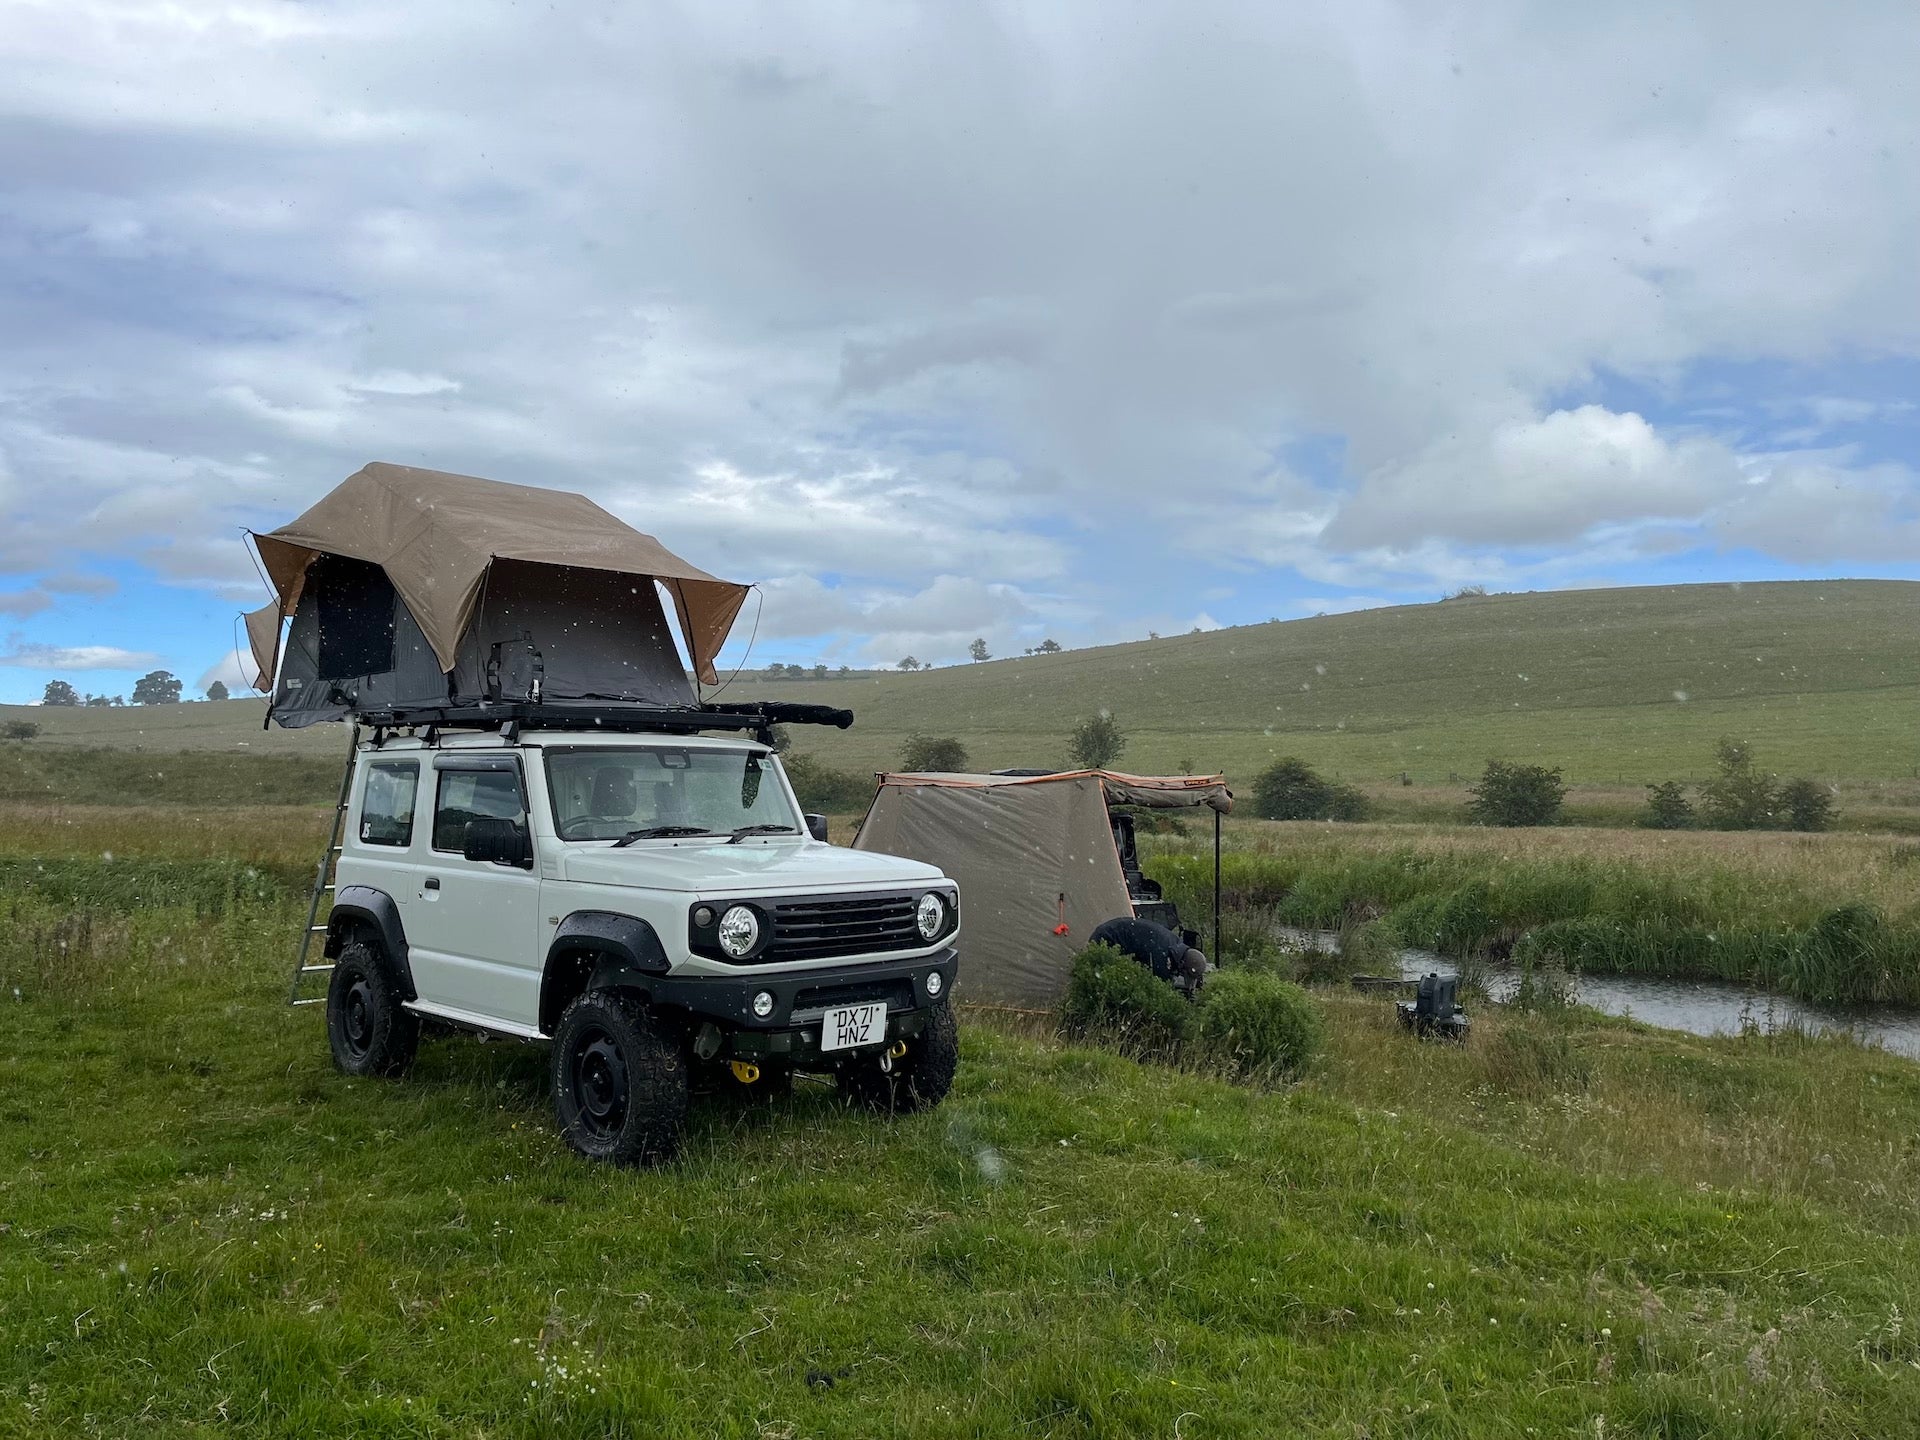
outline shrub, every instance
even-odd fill
[[[1201,992],[1197,1038],[1202,1055],[1241,1074],[1267,1073],[1275,1075],[1299,1073],[1321,1047],[1322,1025],[1316,1008],[1304,989],[1272,975],[1248,970],[1229,970],[1213,976]]]
[[[1254,782],[1252,808],[1256,817],[1273,820],[1361,820],[1367,817],[1368,801],[1355,787],[1324,780],[1304,761],[1295,757],[1284,757],[1260,773]]]
[[[1779,795],[1779,807],[1787,828],[1796,831],[1818,832],[1830,829],[1835,819],[1833,796],[1829,788],[1810,779],[1796,778],[1782,788]]]
[[[1480,779],[1470,789],[1469,818],[1476,824],[1507,827],[1537,826],[1555,823],[1566,792],[1559,769],[1490,759]]]
[[[1168,983],[1155,978],[1146,967],[1109,944],[1089,945],[1074,958],[1061,1015],[1061,1031],[1071,1039],[1100,1041],[1140,1058],[1175,1059],[1193,1027],[1196,1008]]]
[[[33,722],[20,720],[7,721],[0,729],[0,734],[11,740],[28,740],[36,737],[40,732],[40,727]]]
[[[1779,801],[1774,776],[1758,770],[1751,745],[1746,742],[1731,738],[1722,738],[1716,745],[1717,778],[1701,787],[1702,801],[1708,823],[1712,828],[1735,830],[1767,828],[1774,823]]]
[[[909,736],[901,751],[901,770],[912,773],[963,773],[969,770],[969,755],[964,745],[957,738],[924,736],[916,733]]]
[[[1641,820],[1643,828],[1671,830],[1688,828],[1694,817],[1693,808],[1679,782],[1668,781],[1646,786],[1649,792],[1647,808]]]
[[[1076,767],[1084,769],[1104,769],[1118,759],[1126,747],[1127,739],[1111,712],[1104,710],[1081,721],[1069,738],[1069,756]]]
[[[872,800],[876,782],[868,775],[835,769],[813,756],[801,754],[786,754],[780,759],[803,810],[826,813],[845,813],[864,810]]]

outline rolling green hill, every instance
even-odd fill
[[[915,731],[962,737],[980,767],[1061,763],[1073,721],[1103,707],[1114,711],[1131,737],[1123,767],[1171,771],[1184,761],[1244,778],[1276,755],[1297,754],[1351,779],[1380,780],[1407,771],[1415,782],[1443,783],[1497,756],[1563,765],[1572,781],[1603,785],[1705,774],[1714,738],[1733,733],[1755,742],[1767,767],[1840,779],[1908,778],[1920,762],[1920,582],[1828,581],[1640,588],[1492,596],[1277,623],[915,673],[772,681],[744,674],[725,691],[729,698],[774,698],[849,705],[860,717],[852,732],[798,730],[796,746],[849,769],[893,766],[903,739]],[[334,728],[262,733],[257,700],[133,710],[0,709],[0,718],[40,722],[45,743],[327,755],[343,744]]]

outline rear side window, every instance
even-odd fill
[[[418,779],[418,764],[411,761],[377,761],[369,765],[364,785],[358,838],[364,844],[403,847],[411,845]]]
[[[525,823],[525,815],[517,773],[507,770],[446,770],[439,773],[438,800],[434,822],[432,846],[435,850],[457,852],[464,851],[466,824],[475,819],[510,819]]]

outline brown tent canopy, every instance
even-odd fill
[[[1108,806],[1209,807],[1219,816],[1232,808],[1224,777],[1142,777],[1094,769],[1043,775],[885,774],[853,847],[934,863],[961,886],[963,959],[955,995],[963,1001],[1050,1007],[1064,994],[1072,959],[1100,923],[1135,913],[1116,843]]]
[[[636,530],[581,495],[379,462],[359,470],[289,525],[253,538],[279,598],[268,610],[247,617],[250,639],[264,688],[273,682],[278,660],[279,622],[297,609],[309,565],[320,556],[340,556],[381,567],[445,673],[450,674],[495,560],[652,578],[671,594],[695,674],[706,684],[717,683],[714,661],[744,601],[748,586],[719,579],[672,554],[657,539]]]

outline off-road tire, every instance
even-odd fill
[[[405,1008],[403,994],[396,975],[379,949],[356,937],[342,944],[330,976],[326,1004],[327,1030],[333,1061],[342,1073],[362,1077],[401,1077],[410,1067],[417,1053],[420,1031],[419,1017]]]
[[[576,998],[564,1011],[552,1045],[552,1071],[556,1113],[564,1139],[582,1157],[628,1166],[664,1163],[676,1154],[688,1109],[688,1062],[681,1036],[636,1000],[615,991],[595,989]]]
[[[882,1072],[876,1058],[869,1056],[845,1062],[835,1075],[841,1092],[852,1102],[881,1113],[906,1114],[937,1107],[948,1095],[957,1071],[959,1048],[958,1023],[948,1000],[944,996],[929,1007],[928,1022],[918,1035],[910,1037],[906,1054],[894,1061],[891,1072]]]

